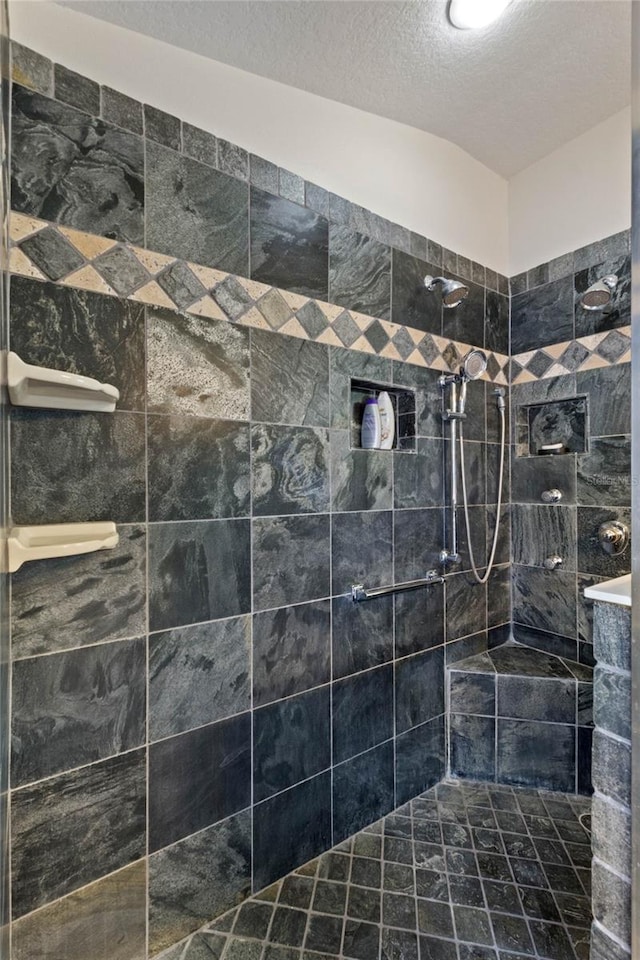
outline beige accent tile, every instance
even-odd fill
[[[11,211],[9,218],[9,235],[11,240],[17,242],[47,226],[46,222],[18,213]]]
[[[256,281],[238,276],[234,276],[236,280],[243,288],[253,300],[258,300],[270,290],[270,285],[263,284]]]
[[[227,278],[229,274],[209,267],[203,266],[189,262],[188,265],[194,274],[206,288],[210,290]]]
[[[351,348],[360,352],[363,352],[371,354],[377,353],[365,337],[359,337],[354,343]]]
[[[559,363],[554,363],[545,374],[544,379],[551,378],[557,376],[561,376],[565,375],[570,372],[565,366]]]
[[[323,333],[316,338],[316,342],[340,347],[344,347],[344,345],[335,332],[330,326]]]
[[[281,327],[279,332],[307,340],[310,339],[307,333],[299,322],[294,316]]]
[[[363,331],[367,329],[375,319],[367,315],[362,314],[354,311],[349,311],[352,318],[360,330]]]
[[[556,360],[563,354],[573,341],[567,341],[546,346],[542,349],[544,353]]]
[[[513,359],[519,363],[520,365],[525,366],[532,358],[537,351],[531,351],[515,355]]]
[[[415,329],[417,328],[405,327],[410,337],[416,345],[420,344],[424,340],[426,335],[425,332]]]
[[[629,349],[616,361],[616,365],[624,363],[631,362],[631,349]]]
[[[9,272],[19,275],[41,280],[47,279],[45,276],[22,251],[19,247],[11,247],[9,254]]]
[[[599,368],[610,365],[605,359],[594,353],[587,358],[585,360],[578,369],[582,371]]]
[[[117,245],[117,241],[115,240],[65,227],[58,227],[59,232],[65,236],[71,243],[86,259],[91,260]]]
[[[142,248],[131,246],[130,248],[142,265],[152,274],[156,274],[171,264],[176,262],[176,258],[146,250]]]
[[[406,362],[419,366],[423,367],[427,367],[427,361],[423,356],[418,350],[414,350],[408,357]]]
[[[228,319],[224,313],[218,305],[209,295],[205,295],[199,300],[188,308],[187,312],[202,316],[208,317],[213,319],[226,320]]]
[[[383,349],[380,354],[382,356],[389,359],[397,360],[401,360],[402,358],[397,349],[392,343],[388,343]]]
[[[270,330],[272,329],[264,317],[256,307],[252,307],[236,321],[238,324],[266,330]],[[222,315],[223,318],[227,319],[223,313]]]
[[[430,366],[431,369],[439,370],[443,372],[450,372],[450,368],[442,356],[438,355],[434,359]]]
[[[383,328],[390,338],[393,338],[398,332],[402,326],[389,321],[381,319],[379,321]]]
[[[522,370],[516,377],[513,382],[517,384],[532,382],[536,381],[537,379],[531,372],[526,370]]]
[[[494,380],[495,383],[501,385],[508,385],[507,375],[502,371],[499,371]]]
[[[284,290],[279,290],[283,298],[292,311],[296,312],[307,303],[308,303],[310,298],[308,297]]]
[[[595,350],[606,336],[608,335],[609,331],[589,335],[578,339],[578,342],[589,350]]]
[[[442,353],[446,348],[451,341],[447,338],[444,338],[440,336],[435,334],[431,334],[432,338],[437,349]]]
[[[155,306],[168,308],[174,311],[178,310],[177,306],[173,303],[169,297],[155,281],[150,281],[134,293],[129,295],[129,299]]]
[[[64,279],[59,281],[63,285],[92,291],[113,296],[118,296],[116,292],[100,275],[92,265],[88,264],[86,266],[79,269],[70,274]]]
[[[337,305],[318,300],[314,301],[331,324],[341,315],[345,312],[345,308]]]

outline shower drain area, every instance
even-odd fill
[[[158,955],[156,960],[397,960],[515,960],[524,956],[552,960],[589,960],[591,837],[582,824],[591,807],[588,797],[466,781],[443,782],[256,895],[180,943]]]

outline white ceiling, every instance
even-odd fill
[[[501,19],[484,31],[457,31],[448,24],[445,0],[242,0],[61,0],[63,5],[247,71],[416,127],[454,142],[495,171],[508,178],[630,103],[630,0],[514,0]]]

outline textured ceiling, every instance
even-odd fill
[[[452,141],[507,178],[627,105],[630,100],[630,0],[514,0],[501,20],[483,31],[457,31],[447,23],[445,0],[422,0],[410,3],[397,0],[124,0],[66,0],[61,4],[233,66],[413,126]]]

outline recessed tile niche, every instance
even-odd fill
[[[517,443],[519,456],[535,456],[547,454],[550,447],[558,444],[562,447],[552,455],[585,453],[588,448],[588,403],[586,395],[518,407],[517,420]]]
[[[377,397],[380,392],[385,391],[389,394],[394,410],[396,429],[393,450],[412,453],[416,452],[416,404],[415,391],[405,387],[355,379],[351,379],[350,392],[351,449],[362,449],[361,436],[361,426],[365,403],[368,398]]]

